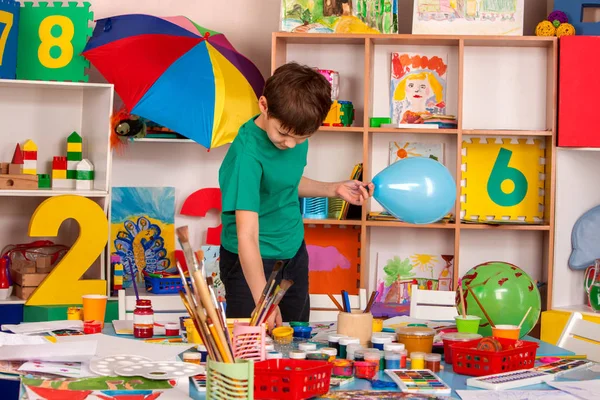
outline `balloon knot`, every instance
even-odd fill
[[[210,33],[209,32],[205,32],[203,36],[203,37],[206,41],[210,36]]]

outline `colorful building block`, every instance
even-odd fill
[[[60,156],[55,156],[54,158],[53,156],[52,170],[67,170],[67,161],[66,157]]]
[[[92,164],[87,158],[78,163],[76,171],[76,188],[79,190],[93,190],[94,174],[94,168]]]
[[[118,291],[116,290],[120,290],[124,287],[123,286],[124,268],[122,263],[116,263],[112,265],[114,266],[113,282],[113,290]]]
[[[78,178],[76,178],[77,172],[77,167],[78,163],[82,160],[82,137],[76,132],[72,132],[67,139],[67,179],[74,180]],[[77,187],[76,182],[72,182],[73,187]]]
[[[51,188],[51,179],[49,174],[38,174],[38,188],[41,189]]]
[[[23,164],[24,159],[23,158],[23,153],[19,144],[17,142],[11,163],[14,164]]]
[[[61,189],[67,189],[74,188],[74,180],[67,179],[67,158],[63,156],[53,156],[52,171],[52,188]]]
[[[25,174],[36,175],[37,173],[37,155],[38,149],[36,144],[33,140],[29,139],[24,143],[23,150],[23,159],[24,159],[22,172]]]

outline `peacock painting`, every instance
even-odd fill
[[[143,282],[145,273],[178,273],[173,260],[174,246],[174,214],[175,210],[174,187],[114,187],[111,205],[111,239],[112,246],[111,253],[119,257],[124,269],[123,287],[130,287],[132,276],[138,282]]]

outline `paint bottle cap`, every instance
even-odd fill
[[[345,338],[349,336],[345,335],[339,334],[331,334],[329,335],[328,336],[328,342],[334,343],[338,343],[339,342],[341,338]]]
[[[365,361],[380,360],[382,357],[383,353],[378,350],[377,351],[369,350],[364,353],[364,359]]]
[[[371,340],[372,344],[389,344],[393,342],[393,337],[389,335],[372,335]]]
[[[360,344],[360,340],[359,338],[349,337],[339,338],[339,344],[342,345],[346,346],[350,344]]]
[[[275,349],[275,348],[274,344],[265,344],[265,350],[268,351],[274,351]]]
[[[193,360],[200,360],[202,356],[200,353],[196,352],[185,352],[183,355],[183,359],[184,361]]]
[[[281,352],[273,351],[269,351],[266,355],[266,359],[281,359],[283,358],[283,354]]]
[[[420,359],[424,359],[426,354],[427,353],[421,352],[411,352],[410,355],[411,360]]]
[[[305,359],[306,357],[306,353],[303,351],[297,350],[293,350],[289,352],[289,358],[292,359]]]
[[[396,333],[401,336],[421,336],[425,337],[430,336],[432,337],[435,336],[435,332],[433,329],[426,327],[415,327],[417,326],[410,327],[401,327],[397,328]]]
[[[326,348],[322,348],[321,351],[324,354],[326,354],[330,356],[337,356],[337,349],[329,347],[324,347]]]
[[[401,356],[399,352],[389,351],[385,351],[385,359],[388,360],[400,360]]]
[[[405,345],[402,343],[387,343],[385,344],[384,345],[384,351],[391,351],[400,352],[400,351],[405,349]]]
[[[318,346],[314,343],[307,342],[305,343],[299,343],[298,348],[303,351],[316,351],[317,347]]]
[[[430,354],[426,354],[424,357],[425,361],[440,362],[441,362],[441,354],[431,353]]]

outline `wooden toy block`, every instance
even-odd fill
[[[11,163],[14,164],[23,164],[23,153],[19,144],[17,143],[13,157]]]
[[[23,300],[27,300],[33,293],[37,288],[37,286],[35,287],[23,287],[19,285],[15,284],[14,286],[13,295]]]
[[[52,172],[52,179],[67,179],[67,170],[57,169],[53,169]]]
[[[53,156],[52,170],[67,170],[67,158],[63,156],[55,156],[54,158]]]
[[[22,172],[24,174],[36,175],[37,173],[37,160],[31,160],[25,159],[24,162]]]
[[[53,267],[50,256],[44,255],[45,256],[40,256],[36,258],[35,264],[35,268],[37,273],[49,273],[53,268]]]
[[[34,261],[26,260],[16,259],[11,262],[11,269],[14,269],[20,271],[21,273],[25,273],[29,274],[37,272],[36,271],[36,266]]]
[[[14,174],[4,174],[0,176],[0,190],[29,190],[38,188],[38,179],[37,175]]]
[[[10,163],[6,163],[2,162],[4,163],[0,163],[0,174],[8,174],[9,170],[9,167]]]
[[[23,165],[22,164],[18,164],[10,163],[8,167],[8,174],[13,175],[18,175],[22,174],[22,169]]]
[[[51,179],[49,174],[38,174],[38,188],[40,189],[51,188]]]
[[[48,273],[25,273],[21,267],[13,262],[10,269],[11,277],[14,284],[14,295],[21,299],[26,300],[41,283],[47,277]],[[35,268],[35,261],[28,261],[24,260],[23,263],[28,263]]]

